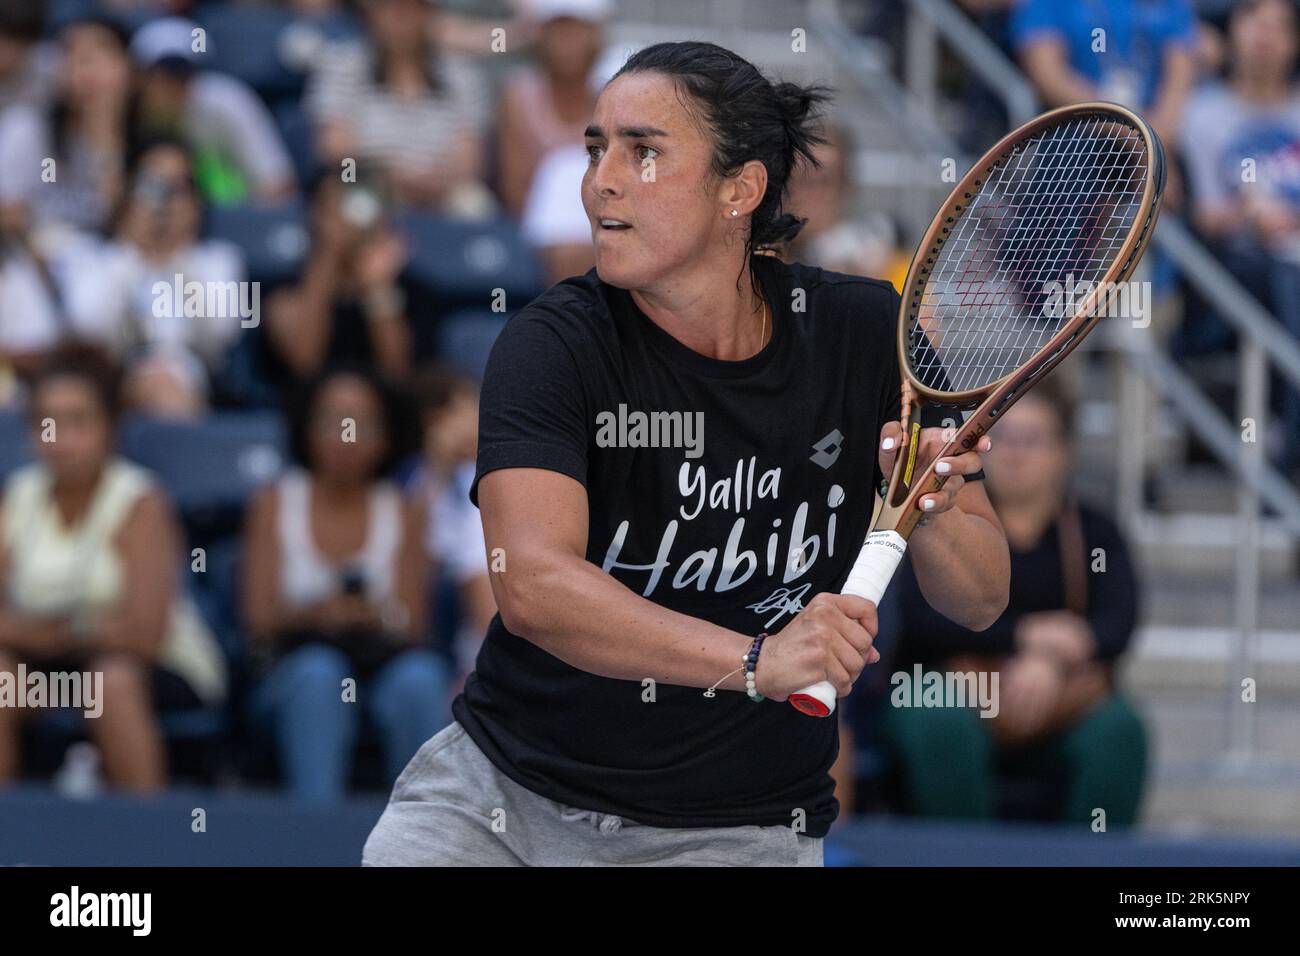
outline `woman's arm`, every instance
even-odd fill
[[[278,489],[272,485],[258,491],[249,507],[243,535],[241,561],[241,618],[250,638],[256,642],[269,642],[283,632],[320,626],[327,602],[294,609],[285,608],[280,598],[281,557],[276,525],[278,506]]]
[[[397,599],[403,607],[405,626],[396,632],[413,643],[419,643],[425,639],[428,616],[428,605],[429,560],[424,547],[423,534],[427,519],[423,503],[411,497],[403,502],[403,531],[395,577],[395,588]]]
[[[922,496],[918,505],[930,498],[935,503],[924,524],[913,533],[909,541],[909,551],[920,591],[932,608],[961,626],[978,631],[989,628],[1003,614],[1009,602],[1010,570],[1009,548],[1002,528],[981,481],[966,482],[964,477],[981,471],[981,454],[990,447],[988,436],[981,438],[976,450],[939,460],[949,465],[949,477],[940,493]],[[882,475],[890,475],[901,444],[902,424],[892,420],[882,428],[879,462]],[[925,428],[922,432],[917,467],[924,468],[946,442],[943,428]]]
[[[1085,78],[1071,67],[1064,42],[1053,35],[1042,35],[1029,42],[1021,51],[1020,58],[1026,73],[1047,105],[1053,107],[1098,99],[1098,92]]]
[[[662,683],[701,688],[715,685],[727,690],[744,690],[743,677],[728,673],[737,669],[753,638],[665,608],[638,595],[586,559],[589,504],[584,487],[571,477],[542,469],[510,468],[491,472],[481,479],[478,491],[488,552],[503,548],[505,569],[490,576],[504,626],[577,669],[609,678],[639,681],[649,678]],[[830,680],[844,697],[864,665],[879,658],[871,643],[876,631],[875,606],[854,596],[822,593],[765,645],[756,674],[759,692],[778,701],[817,681]]]
[[[92,623],[88,646],[92,651],[129,653],[151,660],[157,659],[162,649],[176,588],[177,565],[181,538],[169,504],[161,491],[153,490],[140,497],[125,520],[114,542],[122,565],[123,594],[117,607]]]
[[[528,141],[517,99],[512,87],[508,86],[503,91],[499,113],[497,144],[497,163],[500,191],[504,205],[509,213],[517,219],[522,217],[529,187],[537,159]]]

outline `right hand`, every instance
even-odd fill
[[[329,633],[339,633],[366,627],[371,625],[375,616],[365,598],[361,595],[342,593],[337,593],[321,601],[318,607],[316,616],[319,628]]]
[[[758,693],[779,702],[811,685],[824,680],[832,684],[840,698],[848,696],[856,679],[864,667],[879,660],[881,654],[872,646],[878,627],[876,605],[855,595],[824,592],[815,596],[787,627],[766,640],[759,657],[755,675]]]

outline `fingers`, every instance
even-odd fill
[[[902,442],[903,430],[901,423],[897,421],[890,421],[885,424],[881,430],[878,456],[878,460],[882,475],[889,477],[892,472]]]
[[[941,491],[920,496],[917,500],[917,508],[929,515],[937,515],[951,509],[955,504],[957,494],[964,485],[966,476],[979,472],[983,466],[982,455],[991,448],[990,438],[986,435],[981,437],[971,451],[939,458],[935,464],[935,473],[946,478]],[[946,442],[947,438],[936,437],[932,440]],[[933,434],[943,430],[937,429],[928,429]]]
[[[835,686],[838,696],[847,696],[864,667],[879,660],[880,656],[872,645],[877,628],[876,608],[873,603],[857,596],[822,593],[812,600],[806,611],[820,624],[839,639],[830,641],[826,647],[826,680]]]

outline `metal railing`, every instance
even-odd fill
[[[1300,537],[1300,494],[1265,458],[1264,439],[1268,423],[1268,387],[1270,363],[1296,387],[1300,387],[1300,345],[1191,234],[1182,221],[1166,213],[1157,227],[1152,243],[1239,335],[1237,417],[1254,421],[1256,440],[1249,443],[1185,373],[1152,343],[1155,337],[1130,328],[1112,337],[1120,360],[1120,393],[1126,419],[1146,422],[1147,389],[1156,392],[1238,481],[1234,611],[1236,636],[1228,685],[1229,765],[1244,765],[1252,759],[1256,739],[1255,708],[1240,706],[1240,678],[1257,676],[1256,640],[1260,605],[1260,538],[1262,505],[1267,504],[1286,528]],[[952,157],[962,153],[934,119],[940,41],[1001,99],[1014,126],[1028,120],[1040,110],[1037,96],[1015,64],[948,0],[906,0],[905,51],[906,104],[901,96],[891,113],[914,129],[920,127],[931,146],[939,136]],[[1129,529],[1143,523],[1143,481],[1149,467],[1147,442],[1141,428],[1121,428],[1116,464],[1117,513]],[[811,11],[814,28],[860,85],[867,79],[846,54],[847,34],[835,0],[818,0]]]

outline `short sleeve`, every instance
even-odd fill
[[[0,202],[9,203],[28,202],[39,185],[43,158],[49,153],[46,131],[38,111],[26,105],[18,105],[0,113],[0,169],[5,172],[0,178]]]
[[[525,309],[507,324],[493,347],[485,371],[481,393],[477,467],[469,497],[476,506],[478,485],[484,475],[503,468],[539,468],[562,473],[586,485],[588,458],[588,423],[594,420],[588,411],[580,364],[554,324],[554,317],[543,307],[535,305]]]
[[[234,155],[242,171],[259,187],[268,187],[292,179],[293,169],[291,160],[270,113],[249,87],[234,78],[216,74],[204,74],[199,77],[203,84],[203,101],[214,132],[221,138],[223,146]]]
[[[1172,6],[1169,42],[1189,49],[1195,47],[1198,41],[1198,31],[1196,15],[1190,0],[1175,0]]]
[[[1064,13],[1058,6],[1058,0],[1023,0],[1013,14],[1010,28],[1013,44],[1017,50],[1021,50],[1031,42],[1046,36],[1063,37],[1064,29],[1061,21]]]

